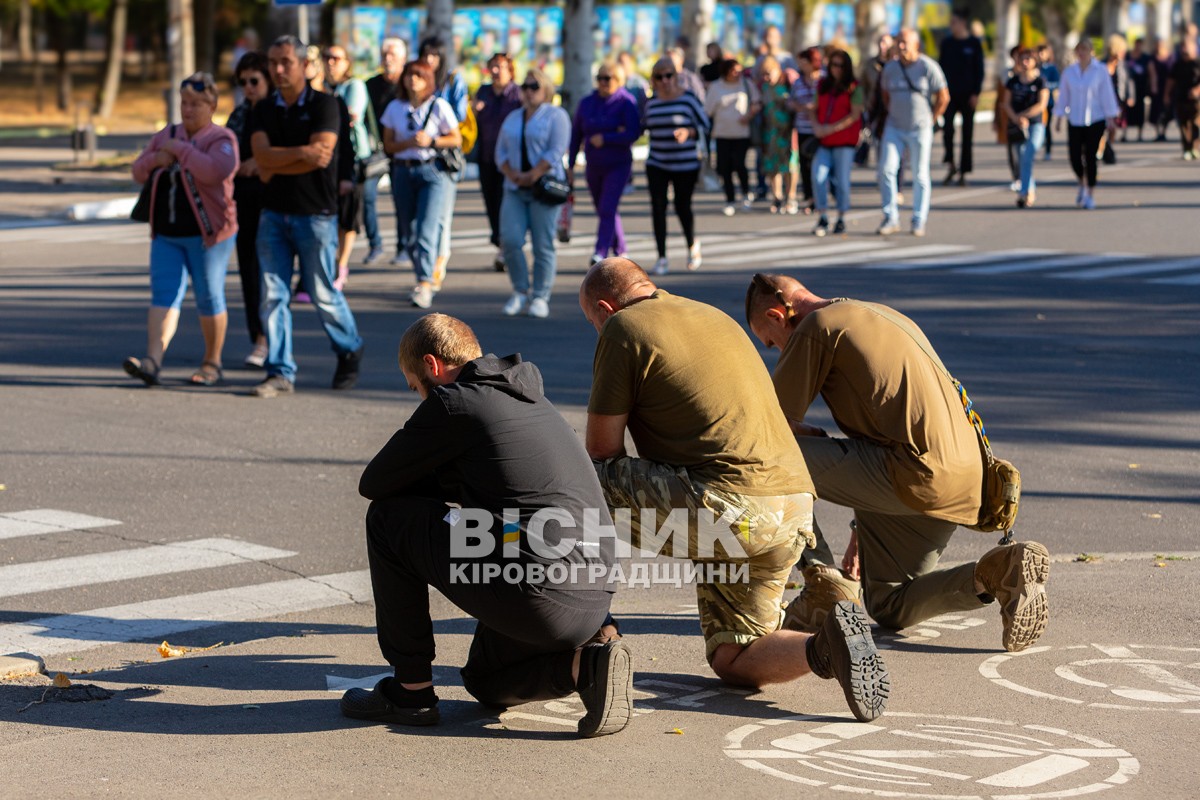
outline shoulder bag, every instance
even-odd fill
[[[435,148],[434,162],[436,167],[441,171],[453,174],[461,173],[466,165],[465,154],[460,146],[446,148]],[[430,106],[420,130],[426,128],[438,99],[435,95],[430,101]]]
[[[571,194],[571,186],[566,182],[553,177],[548,173],[539,178],[530,189],[535,201],[548,205],[560,205],[568,200]],[[523,173],[532,169],[526,146],[525,131],[525,118],[523,109],[517,109],[521,116],[521,127],[520,148]]]
[[[366,115],[366,123],[372,151],[366,158],[357,162],[358,182],[361,183],[378,178],[389,172],[392,159],[385,151],[372,103],[368,96]]]
[[[152,212],[151,205],[151,197],[154,185],[163,168],[157,168],[152,171],[150,176],[142,186],[137,200],[130,214],[130,219],[137,222],[146,223],[150,222]],[[169,128],[169,138],[174,138],[177,125],[172,123]]]

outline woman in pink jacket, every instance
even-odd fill
[[[196,73],[181,83],[181,125],[171,125],[156,134],[132,166],[133,177],[139,182],[152,181],[150,200],[151,249],[150,254],[151,305],[148,315],[147,354],[141,359],[130,357],[124,361],[125,372],[149,385],[157,385],[164,354],[177,329],[181,304],[191,278],[205,344],[205,356],[190,382],[210,386],[222,379],[221,357],[227,326],[224,286],[227,267],[237,236],[236,208],[233,199],[233,179],[239,164],[236,138],[232,132],[211,122],[217,103],[217,86],[209,73]]]

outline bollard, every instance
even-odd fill
[[[87,155],[87,163],[94,163],[96,156],[97,141],[91,106],[82,102],[77,104],[75,119],[75,128],[72,134],[71,140],[74,162],[79,164],[81,152],[86,151]],[[83,120],[83,113],[87,114],[86,124]]]

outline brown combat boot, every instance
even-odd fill
[[[820,630],[827,615],[837,602],[845,600],[862,606],[862,591],[860,583],[848,577],[839,569],[822,565],[813,565],[803,569],[804,583],[802,591],[788,604],[782,627],[787,630],[815,633]]]
[[[824,679],[836,679],[840,684],[849,707],[859,721],[870,721],[883,714],[890,694],[890,678],[882,656],[875,647],[865,612],[860,606],[848,601],[839,601],[829,610],[819,631],[806,642],[806,653],[809,666],[814,675]]]
[[[1000,606],[1003,624],[1003,646],[1007,652],[1019,652],[1034,644],[1045,630],[1048,622],[1048,603],[1045,588],[1049,570],[1049,554],[1046,547],[1036,542],[1019,542],[993,548],[978,561],[975,567],[975,579],[983,586],[986,593],[995,597]]]

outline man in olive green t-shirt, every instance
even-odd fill
[[[861,608],[849,602],[838,605],[815,634],[781,630],[783,593],[791,568],[811,539],[813,486],[798,447],[775,400],[769,376],[752,343],[735,321],[715,308],[659,290],[641,268],[625,258],[608,258],[591,269],[580,288],[580,307],[599,333],[585,440],[610,508],[631,510],[630,535],[634,547],[702,563],[746,566],[747,580],[697,582],[698,606],[708,661],[719,677],[730,683],[752,687],[793,680],[811,671],[823,678],[838,678],[854,716],[866,721],[882,714],[890,688],[887,673]],[[687,553],[676,540],[661,541],[667,522],[679,511],[687,513]],[[638,458],[625,455],[624,437],[627,427],[638,450]],[[722,529],[725,536],[705,544],[705,530]],[[642,513],[656,528],[643,530]]]
[[[1037,542],[1018,542],[994,548],[975,563],[938,569],[938,559],[958,525],[974,525],[980,516],[984,460],[978,433],[965,413],[957,388],[923,332],[913,321],[887,306],[843,298],[821,299],[792,277],[755,275],[747,294],[747,317],[751,330],[766,346],[783,350],[773,377],[780,405],[795,433],[821,498],[855,509],[854,533],[839,576],[818,528],[818,546],[804,556],[806,584],[838,583],[861,576],[867,610],[879,624],[898,630],[943,613],[976,609],[997,599],[1001,607],[1004,648],[1015,652],[1033,645],[1049,621],[1044,582],[1048,574],[1048,551]],[[835,439],[802,420],[819,393],[846,439]],[[806,629],[805,616],[821,616],[804,595],[790,608],[785,628]]]

